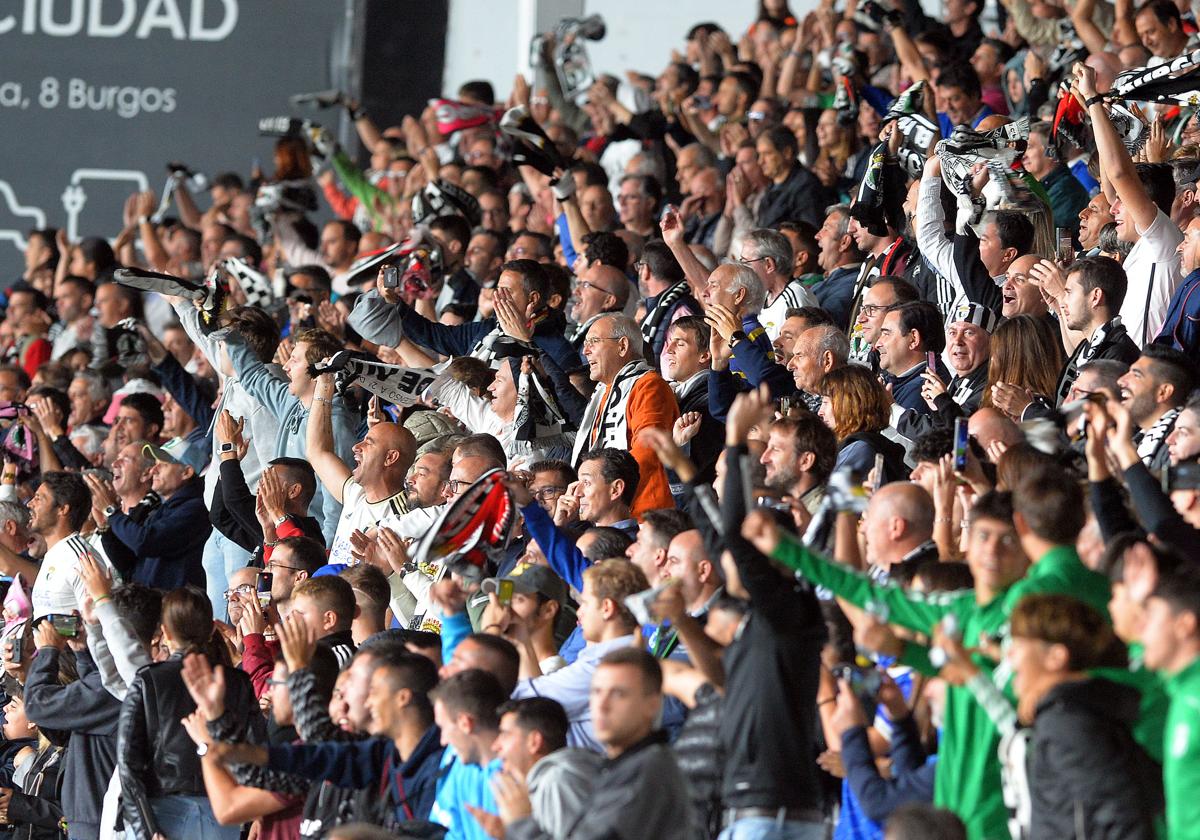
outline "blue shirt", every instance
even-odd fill
[[[955,127],[946,113],[939,112],[937,116],[943,138],[949,137]],[[990,116],[994,113],[988,105],[983,105],[972,121],[971,126],[974,130],[986,118]]]
[[[442,774],[433,807],[430,813],[430,820],[448,828],[447,840],[491,840],[480,824],[466,808],[468,804],[493,814],[499,811],[489,781],[502,770],[502,759],[496,758],[485,766],[463,763],[453,749],[447,748],[444,752],[442,760]]]

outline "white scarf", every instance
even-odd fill
[[[628,423],[626,413],[627,401],[634,386],[641,377],[652,370],[644,360],[635,359],[624,366],[617,374],[611,386],[600,384],[586,407],[579,431],[576,436],[572,456],[572,465],[578,466],[581,455],[594,448],[613,447],[628,450]]]

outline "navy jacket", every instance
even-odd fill
[[[847,779],[865,815],[874,822],[883,823],[896,808],[909,802],[932,802],[936,761],[927,761],[915,723],[911,716],[903,720],[895,722],[891,747],[892,768],[890,780],[880,776],[863,727],[853,727],[842,734],[842,759]]]
[[[171,590],[190,584],[204,587],[205,581],[202,560],[203,549],[211,531],[208,512],[203,499],[203,483],[197,478],[192,478],[150,514],[142,524],[137,523],[124,513],[118,512],[109,518],[110,530],[104,533],[102,540],[106,554],[123,577],[144,585],[164,590]]]
[[[357,741],[278,745],[269,747],[268,768],[287,772],[350,789],[375,788],[394,812],[393,816],[398,822],[409,819],[426,820],[434,803],[443,749],[440,743],[440,731],[436,725],[430,725],[408,760],[401,763],[393,741],[384,737]]]
[[[1196,269],[1189,274],[1175,291],[1172,297],[1161,330],[1154,343],[1172,345],[1186,354],[1193,355],[1200,349],[1200,283],[1200,269]]]
[[[31,664],[24,694],[28,718],[43,730],[70,733],[70,741],[63,758],[62,804],[73,838],[95,840],[100,834],[101,806],[117,761],[117,726],[122,704],[104,688],[100,673],[86,649],[75,653],[79,679],[66,685],[59,683],[59,652],[52,647],[39,649]]]
[[[859,264],[834,269],[822,280],[814,284],[811,288],[821,307],[830,313],[836,325],[844,331],[849,329],[850,315],[853,305],[852,298],[860,268]]]
[[[887,374],[884,381],[892,386],[892,396],[895,403],[906,409],[910,409],[921,415],[930,414],[931,410],[921,395],[921,389],[924,383],[924,379],[921,374],[927,369],[926,363],[921,363],[910,372],[898,377]],[[939,359],[935,371],[944,382],[948,382],[951,378]]]

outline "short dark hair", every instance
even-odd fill
[[[315,494],[316,488],[316,479],[315,472],[310,462],[299,458],[286,457],[273,458],[268,465],[281,467],[286,477],[285,481],[301,484],[301,494],[298,500],[306,506],[310,503]]]
[[[550,258],[554,252],[554,241],[546,234],[526,229],[514,235],[512,240],[514,243],[517,238],[527,237],[534,240],[539,258]],[[536,262],[536,260],[528,260],[532,262]]]
[[[510,700],[499,706],[498,713],[501,718],[509,713],[515,715],[516,725],[523,731],[540,733],[546,745],[547,752],[554,752],[566,747],[569,721],[565,711],[560,703],[545,697],[531,697],[522,699]]]
[[[292,278],[298,275],[304,275],[311,278],[315,285],[327,292],[332,292],[332,280],[328,271],[322,266],[315,264],[306,264],[301,266],[289,269],[285,272],[285,276],[290,285]]]
[[[141,392],[135,392],[126,395],[122,398],[121,407],[127,407],[135,411],[143,421],[146,426],[154,426],[161,432],[164,422],[164,417],[161,405],[158,399],[149,393]]]
[[[1175,23],[1177,29],[1182,30],[1182,19],[1178,8],[1172,0],[1149,0],[1137,9],[1135,18],[1146,12],[1151,12],[1163,26],[1168,26],[1171,22]]]
[[[1051,469],[1040,469],[1022,476],[1013,493],[1014,513],[1019,513],[1033,533],[1040,538],[1055,544],[1074,544],[1085,522],[1084,497],[1078,483],[1065,477],[1058,471]]]
[[[998,238],[1002,248],[1014,248],[1019,255],[1030,254],[1033,248],[1035,233],[1032,221],[1022,213],[1014,211],[997,211],[994,215]]]
[[[19,387],[24,390],[28,389],[31,385],[31,380],[27,372],[21,367],[14,365],[0,365],[0,373],[11,373],[16,376]]]
[[[707,352],[711,339],[711,327],[703,316],[695,315],[679,317],[670,323],[670,329],[682,329],[692,334],[701,353]]]
[[[921,299],[920,293],[915,286],[903,278],[894,276],[882,276],[877,278],[871,283],[869,289],[884,286],[890,286],[896,299],[897,303],[905,303],[917,301]]]
[[[541,264],[531,259],[518,259],[505,262],[501,267],[501,273],[510,272],[518,274],[521,278],[523,288],[527,295],[538,294],[544,303],[547,299],[549,282]],[[525,232],[519,235],[527,235]]]
[[[464,713],[472,716],[484,730],[494,730],[498,728],[499,718],[498,709],[509,698],[494,674],[478,669],[467,669],[451,676],[435,687],[430,693],[430,698],[435,702],[441,702],[445,708],[453,714]]]
[[[1200,624],[1200,571],[1190,566],[1186,566],[1169,574],[1161,576],[1151,596],[1165,601],[1173,613],[1188,612],[1193,614]]]
[[[221,327],[230,327],[241,337],[257,359],[265,364],[272,362],[280,342],[280,329],[276,322],[261,308],[250,306],[243,306],[228,310],[220,315],[218,322]]]
[[[532,463],[527,469],[532,476],[544,472],[556,472],[564,484],[568,484],[576,480],[576,473],[573,467],[565,461],[554,459],[544,459]]]
[[[797,457],[806,452],[814,455],[814,463],[811,473],[818,483],[822,484],[829,478],[835,466],[837,450],[837,439],[833,431],[817,415],[810,412],[804,412],[798,417],[784,417],[777,420],[770,426],[774,430],[779,430],[794,436],[793,447],[793,454]]]
[[[246,188],[243,180],[240,175],[235,172],[227,171],[219,173],[213,177],[211,182],[213,187],[219,187],[240,192]]]
[[[989,491],[978,497],[972,505],[968,515],[968,522],[973,525],[980,519],[988,519],[1012,525],[1013,515],[1013,500],[1011,491]]]
[[[161,622],[161,617],[163,593],[156,589],[133,582],[120,584],[112,590],[111,597],[113,604],[119,615],[129,623],[138,639],[145,647],[149,648]]]
[[[629,251],[626,242],[617,234],[603,231],[593,231],[584,235],[582,239],[585,260],[590,264],[598,262],[616,268],[624,273],[628,263]]]
[[[732,78],[736,83],[740,91],[746,95],[748,99],[752,101],[758,94],[761,82],[754,77],[751,73],[743,70],[735,70],[726,74],[726,78]]]
[[[661,547],[665,548],[675,536],[696,527],[690,516],[685,512],[675,508],[664,508],[646,511],[642,516],[642,526],[650,528],[656,538],[655,542]]]
[[[1086,256],[1075,261],[1068,269],[1068,276],[1072,273],[1078,273],[1080,285],[1086,294],[1098,288],[1104,293],[1105,304],[1111,314],[1120,311],[1127,289],[1127,277],[1124,269],[1113,258],[1102,256]]]
[[[914,330],[920,335],[923,347],[928,352],[941,353],[945,347],[945,335],[943,317],[935,305],[926,301],[914,301],[905,303],[899,303],[887,308],[889,312],[896,311],[899,315],[899,327],[904,334]]]
[[[478,433],[465,436],[455,445],[455,451],[462,457],[482,457],[488,459],[502,469],[507,465],[507,456],[502,445],[494,436],[486,433]]]
[[[631,505],[638,489],[640,471],[637,461],[629,452],[609,447],[588,450],[579,460],[580,465],[587,461],[599,461],[601,465],[601,474],[607,483],[611,483],[619,479],[624,483],[621,501],[627,505]]]
[[[377,609],[380,615],[387,609],[391,596],[390,585],[386,575],[377,567],[369,563],[359,563],[342,570],[338,575],[351,584],[354,591],[364,594],[372,603],[373,607]]]
[[[336,225],[341,231],[343,238],[351,242],[356,244],[361,240],[362,232],[358,226],[352,222],[344,219],[335,219],[327,222],[327,225]]]
[[[1151,360],[1151,368],[1156,379],[1162,384],[1170,384],[1173,388],[1173,405],[1180,406],[1186,403],[1196,383],[1195,367],[1188,356],[1170,345],[1150,343],[1143,348],[1141,357]]]
[[[633,647],[625,647],[613,651],[607,654],[600,660],[599,667],[608,666],[629,666],[635,668],[641,676],[643,691],[648,694],[660,694],[662,690],[662,670],[658,660],[646,650]]]
[[[684,272],[668,246],[662,241],[655,240],[646,243],[642,250],[641,259],[647,266],[651,275],[664,281],[674,284],[684,279]]]
[[[763,131],[759,136],[767,139],[775,150],[789,162],[798,154],[798,146],[795,134],[784,125],[775,125]]]
[[[815,257],[820,251],[820,246],[816,239],[817,228],[810,223],[803,221],[785,221],[776,226],[781,233],[792,233],[798,241],[793,246],[793,253],[807,252]]]
[[[373,670],[386,672],[392,691],[407,689],[412,693],[414,705],[427,717],[432,715],[432,703],[429,696],[438,683],[438,669],[428,657],[408,651],[402,648],[385,648],[377,652]]]
[[[646,197],[650,198],[656,210],[662,199],[663,193],[662,186],[655,176],[646,174],[629,174],[624,176],[620,179],[620,183],[637,181],[641,191]]]
[[[1166,163],[1137,163],[1135,167],[1137,175],[1149,197],[1164,214],[1169,216],[1175,198],[1176,188],[1173,172],[1171,165]],[[1178,11],[1169,0],[1155,0],[1155,4],[1161,3],[1167,6],[1172,6],[1177,17]]]
[[[488,105],[495,104],[495,95],[493,86],[490,81],[482,80],[471,80],[464,83],[459,87],[458,92],[459,97],[467,96]]]
[[[292,551],[293,561],[297,567],[297,571],[306,571],[310,578],[319,569],[328,563],[325,547],[311,537],[303,536],[294,536],[281,539],[276,543],[276,548],[287,547]]]
[[[595,538],[584,555],[590,562],[595,563],[612,558],[623,558],[627,549],[634,541],[627,532],[619,529],[607,526],[595,526],[583,530],[587,534],[594,534]]]
[[[430,230],[441,233],[448,239],[459,242],[464,254],[471,237],[471,228],[469,224],[463,217],[456,215],[448,215],[438,217],[429,222]]]
[[[804,319],[810,328],[820,326],[836,326],[832,314],[827,310],[819,306],[804,306],[800,307],[789,307],[785,312],[785,319],[796,317]]]
[[[237,244],[240,252],[238,256],[245,260],[253,267],[257,267],[261,264],[263,255],[261,247],[257,241],[251,237],[244,234],[236,232],[226,235],[221,244],[232,242]]]
[[[70,399],[64,391],[48,385],[42,385],[29,389],[28,397],[43,397],[49,400],[59,411],[64,419],[69,416],[71,409]],[[73,378],[68,371],[68,377]],[[43,375],[43,381],[47,378]]]
[[[911,460],[916,464],[933,462],[934,463],[940,462],[943,457],[953,452],[953,433],[950,429],[943,427],[935,427],[920,435],[914,440],[910,453]]]
[[[957,62],[945,65],[940,72],[936,84],[938,88],[958,87],[966,96],[976,99],[981,98],[981,85],[978,75],[972,66],[966,63]]]
[[[493,666],[489,672],[493,674],[505,690],[505,696],[510,695],[515,688],[519,678],[520,664],[520,656],[514,644],[501,636],[479,632],[469,634],[463,641],[469,640],[483,648],[491,655]]]
[[[951,811],[937,808],[930,804],[913,802],[897,807],[888,818],[886,824],[886,836],[892,840],[966,840],[967,834],[964,824],[958,816]]]

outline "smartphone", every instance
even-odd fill
[[[882,685],[882,678],[878,670],[872,667],[864,667],[854,664],[841,664],[833,666],[831,671],[836,680],[847,680],[851,691],[859,701],[868,720],[874,720],[878,693]]]
[[[954,469],[956,473],[963,473],[967,466],[967,455],[969,443],[969,428],[967,418],[957,417],[954,423]]]
[[[1073,241],[1073,237],[1069,229],[1060,227],[1056,229],[1056,239],[1058,251],[1057,258],[1061,266],[1066,266],[1073,262],[1075,254]]]
[[[50,621],[55,631],[61,636],[65,638],[74,638],[78,636],[80,625],[80,620],[79,616],[72,614],[49,614],[46,618]]]
[[[513,581],[501,579],[498,583],[497,597],[500,604],[506,606],[511,605],[513,596],[514,586]]]
[[[385,288],[398,288],[400,284],[400,275],[398,267],[393,265],[389,265],[384,268],[384,278],[383,283]]]
[[[265,610],[271,602],[271,593],[273,581],[273,573],[264,571],[257,572],[256,583],[256,593],[261,607]]]
[[[884,477],[884,465],[885,461],[882,453],[876,453],[874,461],[874,472],[876,487],[882,486]]]
[[[8,642],[10,653],[10,661],[14,664],[21,664],[23,657],[23,637],[18,636]]]
[[[927,351],[927,368],[931,371],[935,373],[937,372],[937,354],[932,351]]]

